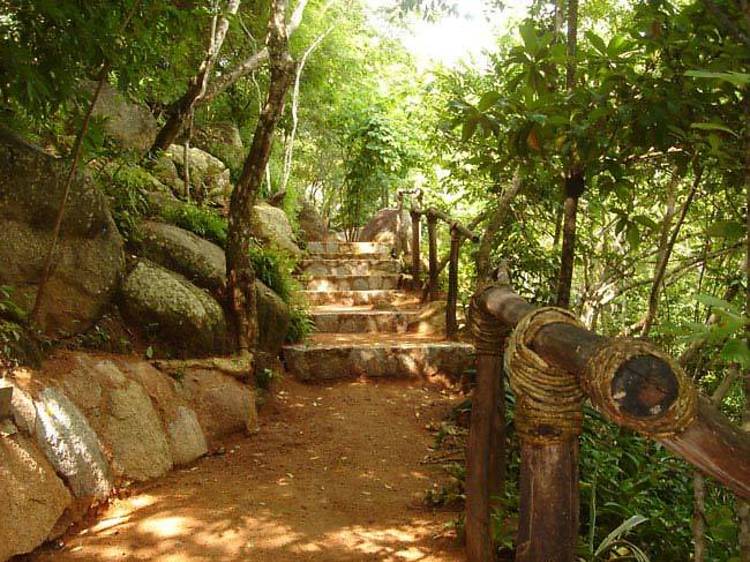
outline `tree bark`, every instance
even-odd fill
[[[557,306],[564,308],[569,308],[575,256],[576,232],[578,201],[585,188],[585,179],[583,171],[577,161],[577,156],[572,153],[566,174],[564,193],[561,262],[558,281],[557,296]],[[568,92],[572,93],[575,88],[575,60],[577,52],[578,12],[578,0],[569,0],[567,18],[567,53],[566,84]]]
[[[286,95],[291,85],[295,64],[289,53],[285,20],[286,0],[271,0],[271,13],[268,26],[268,46],[271,70],[268,97],[257,124],[252,144],[244,164],[242,173],[230,199],[229,218],[226,258],[228,307],[233,320],[238,348],[243,355],[254,347],[257,337],[256,313],[255,275],[249,256],[252,233],[252,212],[269,158],[275,129],[283,111]]]
[[[487,278],[491,269],[491,252],[493,248],[496,235],[502,227],[507,217],[510,205],[520,190],[522,185],[522,180],[520,172],[517,168],[513,175],[510,186],[505,190],[498,204],[487,225],[476,256],[477,278],[481,280]]]
[[[678,236],[687,214],[697,192],[702,176],[702,170],[700,167],[696,172],[695,177],[687,197],[680,210],[680,214],[671,234],[663,249],[660,253],[649,298],[649,308],[644,318],[640,335],[645,338],[649,333],[658,312],[659,300],[667,266],[676,242]]]
[[[746,89],[743,100],[745,121],[744,140],[744,168],[746,226],[745,255],[745,316],[750,318],[750,121],[750,91]],[[750,503],[746,500],[739,500],[737,511],[740,522],[739,540],[740,546],[740,558],[742,562],[750,562]],[[750,372],[743,372],[744,382],[743,387],[745,398],[745,404],[743,416],[743,427],[744,431],[750,431]],[[746,340],[750,345],[750,325],[746,325]]]
[[[288,143],[285,151],[283,176],[279,190],[281,192],[286,190],[291,175],[294,149],[294,144],[299,122],[299,104],[301,77],[303,71],[309,57],[333,30],[335,26],[331,26],[314,40],[302,55],[296,70],[292,98],[292,128],[289,137]]]
[[[221,16],[215,14],[212,19],[208,48],[205,57],[199,67],[197,74],[189,81],[187,92],[169,108],[166,123],[159,132],[149,152],[153,154],[166,150],[175,140],[182,130],[186,121],[200,100],[205,96],[209,80],[229,29],[229,17],[236,15],[242,0],[227,0],[226,12]]]
[[[268,45],[266,47],[248,57],[227,73],[216,78],[208,89],[203,99],[204,102],[209,102],[215,98],[239,80],[259,69],[269,60],[270,57]],[[287,36],[291,37],[294,33],[301,23],[308,0],[300,0],[297,5],[287,25]]]

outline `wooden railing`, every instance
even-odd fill
[[[536,309],[512,291],[506,274],[493,285],[483,287],[472,297],[470,321],[477,351],[477,378],[472,404],[471,425],[467,448],[466,505],[466,545],[468,562],[493,562],[495,558],[490,515],[493,497],[502,495],[505,449],[504,427],[503,354],[516,400],[515,424],[521,445],[519,529],[516,544],[516,562],[574,562],[578,535],[578,442],[585,398],[612,423],[635,430],[654,440],[734,491],[741,498],[750,499],[750,435],[741,431],[703,397],[675,361],[647,342],[604,337],[587,330],[568,312],[557,309]],[[520,340],[523,354],[517,353]]]
[[[455,339],[458,333],[457,311],[458,291],[458,263],[461,244],[467,239],[478,243],[479,236],[445,213],[432,207],[423,210],[422,190],[418,189],[413,190],[402,190],[398,191],[399,210],[403,210],[405,195],[411,195],[410,215],[412,223],[412,277],[415,288],[420,288],[423,292],[422,301],[431,301],[439,299],[439,276],[445,264],[439,261],[437,243],[437,224],[440,219],[449,226],[451,240],[448,258],[448,286],[446,310],[446,338]],[[421,241],[421,219],[424,215],[426,219],[428,234],[428,256],[429,270],[426,282],[422,284]]]

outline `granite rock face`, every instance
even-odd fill
[[[52,535],[56,523],[71,504],[72,498],[61,479],[55,474],[55,470],[29,439],[20,435],[0,439],[0,531],[0,560],[5,560],[13,556],[30,552]]]
[[[80,174],[73,180],[54,257],[52,274],[47,284],[40,317],[41,327],[49,337],[63,337],[85,331],[99,318],[114,294],[124,268],[123,241],[111,217],[106,199],[84,175]],[[0,130],[0,270],[0,284],[12,287],[12,297],[21,308],[30,310],[35,300],[37,288],[52,241],[52,232],[63,195],[67,164],[11,134]]]
[[[177,349],[191,356],[207,355],[221,352],[226,349],[227,329],[223,309],[211,295],[194,285],[181,275],[167,270],[147,260],[140,260],[124,281],[121,288],[121,309],[126,318],[137,324],[149,326],[158,331],[159,337],[169,342]]]

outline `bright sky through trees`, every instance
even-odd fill
[[[415,56],[419,65],[424,67],[434,63],[440,63],[449,67],[455,67],[463,63],[479,67],[487,60],[483,52],[494,47],[497,37],[512,24],[518,21],[525,15],[530,2],[529,0],[509,0],[503,9],[499,10],[486,0],[460,0],[457,13],[438,16],[432,20],[424,19],[418,15],[412,15],[407,18],[404,27],[394,26],[377,14],[378,10],[392,6],[394,0],[366,0],[373,13],[373,24],[383,30],[398,37],[406,48]]]

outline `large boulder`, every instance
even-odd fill
[[[52,274],[46,286],[45,298],[42,303],[39,325],[49,337],[62,337],[85,331],[100,317],[115,291],[124,267],[123,242],[111,217],[106,199],[85,176],[79,173],[72,183],[54,255]],[[31,310],[45,261],[52,243],[52,232],[63,195],[68,163],[51,156],[10,133],[0,130],[0,265],[0,284],[13,287],[13,299],[22,309]]]
[[[15,555],[28,553],[46,540],[52,537],[55,525],[71,502],[70,494],[52,467],[29,439],[20,435],[0,439],[0,490],[2,494],[0,501],[0,560],[6,560]]]
[[[410,215],[406,210],[392,209],[382,209],[361,229],[358,239],[361,241],[369,241],[382,243],[390,245],[399,253],[410,253],[412,232]]]
[[[184,229],[168,224],[150,221],[145,221],[140,228],[141,239],[137,242],[139,255],[173,271],[180,273],[193,283],[199,286],[215,292],[221,290],[225,284],[225,255],[223,250],[218,246]]]
[[[272,206],[267,203],[260,203],[254,207],[252,221],[253,235],[265,244],[280,250],[286,251],[293,256],[298,257],[301,255],[301,251],[295,242],[293,230],[289,221],[283,210]]]
[[[104,130],[106,134],[124,148],[140,152],[144,152],[150,148],[155,139],[158,132],[158,126],[155,119],[148,109],[127,100],[120,92],[105,82],[95,105],[92,115],[104,119]],[[92,83],[91,90],[95,87]]]
[[[215,370],[197,368],[187,370],[181,379],[177,394],[194,408],[209,445],[213,446],[222,438],[237,432],[251,433],[257,431],[257,414],[253,392],[250,388]]]
[[[210,202],[223,205],[227,202],[232,190],[230,171],[222,161],[201,149],[190,147],[188,154],[190,168],[191,198],[201,201]],[[188,194],[184,183],[185,172],[185,153],[184,146],[178,145],[171,145],[157,161],[154,166],[154,175],[162,182],[172,188],[176,195],[182,198],[187,198]]]
[[[193,284],[180,274],[172,272],[148,260],[140,260],[123,282],[121,289],[121,309],[126,318],[140,325],[154,327],[160,338],[168,341],[178,350],[186,354],[197,356],[223,352],[226,348],[227,330],[223,309],[216,300],[207,293]]]
[[[138,382],[149,396],[162,422],[169,445],[172,460],[175,465],[184,465],[194,461],[207,453],[207,445],[205,437],[195,412],[185,401],[179,398],[177,391],[179,384],[172,378],[162,373],[147,362],[124,359],[119,359],[117,363],[119,369],[127,376]]]
[[[298,218],[301,234],[304,240],[308,242],[313,241],[323,241],[327,239],[328,235],[328,229],[325,222],[312,203],[303,199],[299,213]]]
[[[161,476],[173,467],[169,444],[160,418],[143,386],[124,373],[112,360],[76,354],[72,359],[72,370],[61,378],[61,388],[70,399],[84,413],[104,445],[115,476],[125,480],[143,481]]]
[[[191,140],[192,145],[205,151],[217,157],[228,166],[236,168],[240,167],[245,156],[245,151],[239,128],[234,123],[228,122],[220,122],[206,125],[199,128],[195,131]]]
[[[257,317],[259,330],[258,337],[258,349],[275,356],[280,352],[286,338],[291,321],[289,308],[279,296],[260,281],[256,281],[257,311]]]
[[[139,254],[166,268],[179,273],[197,285],[213,291],[219,291],[225,286],[226,276],[224,251],[219,247],[183,229],[162,223],[146,222],[142,227],[143,239],[140,243]],[[256,281],[256,288],[259,334],[259,349],[273,355],[278,354],[285,340],[290,325],[290,314],[288,305],[273,291],[260,281]]]

